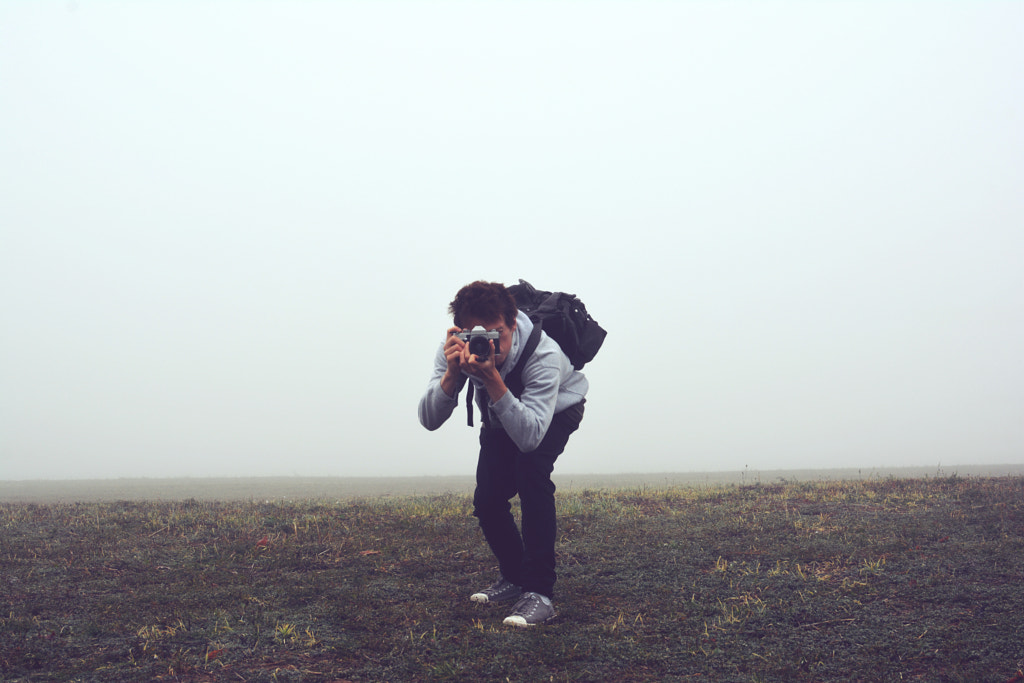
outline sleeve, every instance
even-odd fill
[[[419,403],[418,410],[419,421],[427,429],[433,431],[440,427],[452,414],[458,403],[458,394],[464,384],[464,379],[459,383],[455,398],[448,396],[440,386],[440,381],[447,369],[447,365],[444,355],[442,343],[435,357],[433,371],[426,390]]]
[[[561,381],[562,371],[558,357],[562,353],[540,352],[539,347],[523,370],[522,376],[524,388],[521,397],[517,398],[509,390],[491,406],[509,436],[522,452],[534,451],[541,443],[553,419]]]

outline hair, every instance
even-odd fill
[[[474,319],[478,321],[492,321],[500,316],[508,327],[512,327],[515,323],[518,311],[514,297],[502,283],[475,281],[461,288],[457,293],[454,300],[449,304],[449,311],[453,316],[456,327],[464,328],[464,322],[468,319]]]

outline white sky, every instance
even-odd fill
[[[1024,3],[680,2],[56,2],[3,0],[0,4],[0,479],[163,476],[473,474],[476,441],[461,409],[438,433],[422,430],[415,415],[455,290],[477,277],[576,292],[610,333],[601,354],[586,370],[591,383],[586,419],[556,468],[559,472],[596,473],[1023,463],[1024,452]]]

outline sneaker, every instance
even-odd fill
[[[513,613],[504,620],[503,624],[515,626],[531,626],[543,623],[555,617],[556,613],[550,598],[534,592],[525,592],[515,606]]]
[[[487,588],[470,596],[470,600],[480,603],[501,602],[517,599],[522,595],[522,588],[500,577],[497,581]]]

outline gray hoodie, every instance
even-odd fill
[[[475,384],[475,398],[480,411],[488,409],[491,428],[503,428],[521,451],[528,452],[537,448],[544,437],[555,414],[582,401],[589,387],[586,377],[576,370],[556,342],[542,332],[538,345],[522,369],[523,393],[518,399],[509,390],[495,403],[491,403],[482,383],[475,379],[466,377]],[[435,357],[433,372],[426,391],[419,403],[418,413],[421,424],[429,430],[435,430],[449,418],[459,402],[458,397],[450,397],[441,389],[440,382],[447,369],[442,343]],[[502,380],[516,364],[534,325],[526,314],[519,312],[511,350],[499,370]]]

